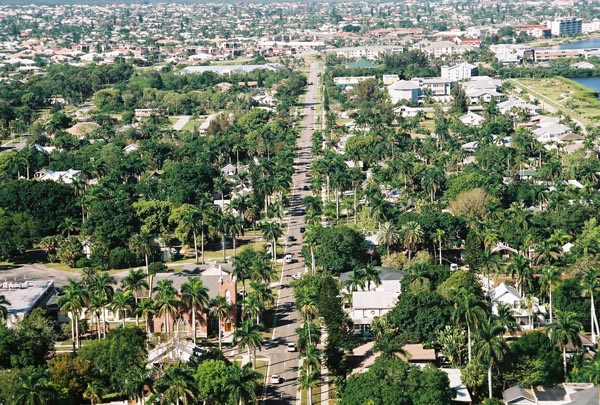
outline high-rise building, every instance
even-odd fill
[[[558,18],[551,22],[550,26],[552,35],[555,36],[571,36],[582,33],[582,18],[570,17],[566,17],[562,18]]]

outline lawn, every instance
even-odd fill
[[[553,78],[542,78],[536,79],[532,78],[512,79],[513,83],[527,92],[531,92],[533,96],[550,105],[566,112],[574,118],[588,124],[596,123],[600,121],[600,101],[594,91],[572,80],[561,77],[555,77]]]

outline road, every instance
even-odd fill
[[[302,238],[301,227],[304,227],[304,207],[303,198],[310,194],[309,187],[310,180],[308,174],[312,160],[312,136],[314,129],[316,113],[315,108],[317,98],[318,64],[313,62],[310,67],[309,83],[304,106],[302,123],[294,166],[293,182],[288,213],[288,227],[285,236],[285,254],[293,254],[296,261],[290,264],[284,263],[277,298],[277,306],[272,337],[277,343],[274,347],[262,349],[261,353],[271,359],[268,367],[266,404],[292,404],[296,402],[298,393],[298,386],[297,379],[299,371],[299,357],[297,352],[287,352],[287,343],[297,341],[295,329],[300,327],[300,315],[293,307],[294,300],[293,291],[289,284],[293,280],[292,275],[304,272],[305,268],[304,258],[299,257],[302,244]],[[276,373],[285,380],[279,384],[270,384],[270,376]],[[288,241],[289,236],[295,238],[293,242]]]

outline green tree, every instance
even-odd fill
[[[218,334],[219,350],[223,349],[222,348],[222,325],[225,318],[229,317],[230,313],[231,307],[228,303],[225,297],[221,296],[217,296],[211,301],[210,310],[210,314],[218,318]]]
[[[84,307],[85,297],[85,293],[82,284],[72,279],[68,279],[68,284],[64,288],[64,295],[59,298],[58,304],[62,312],[66,314],[70,314],[71,322],[71,330],[73,349],[73,353],[79,346],[79,320],[81,312]]]
[[[283,233],[278,223],[272,222],[266,222],[261,226],[261,230],[263,238],[268,241],[271,241],[271,246],[272,258],[274,264],[276,260],[277,248],[277,239],[281,237]]]
[[[491,320],[488,319],[481,322],[479,327],[478,334],[474,347],[475,354],[478,360],[487,366],[487,373],[489,398],[492,398],[492,371],[494,366],[501,362],[507,349],[506,343],[499,337],[504,333],[504,328],[496,324]]]
[[[177,291],[173,286],[172,280],[165,279],[157,282],[157,286],[153,288],[157,293],[155,298],[156,312],[164,317],[164,325],[165,331],[168,335],[170,332],[170,316],[174,316],[179,306],[180,302],[176,297]]]
[[[563,367],[564,375],[567,376],[567,364],[566,347],[569,343],[578,348],[581,344],[581,339],[579,334],[583,328],[582,324],[577,319],[575,313],[569,312],[563,312],[557,311],[557,318],[555,323],[548,325],[547,332],[549,337],[553,343],[557,345],[563,354]]]
[[[181,299],[182,303],[192,310],[192,339],[194,344],[196,344],[196,312],[199,311],[204,312],[208,307],[209,303],[208,288],[205,286],[200,278],[194,277],[188,279],[188,281],[181,286]]]
[[[148,275],[149,256],[150,257],[156,245],[153,237],[148,233],[143,231],[132,236],[129,242],[129,246],[131,250],[143,256],[145,260],[146,274]]]
[[[553,321],[553,305],[552,294],[554,289],[561,280],[561,275],[560,271],[557,267],[551,266],[542,269],[542,273],[540,279],[540,287],[542,291],[548,293],[549,303],[549,322],[552,323]]]
[[[117,290],[114,295],[110,307],[112,311],[114,311],[121,320],[123,329],[125,326],[125,320],[127,311],[131,311],[133,307],[132,302],[132,296],[130,291]]]
[[[197,399],[196,388],[192,372],[184,366],[180,364],[175,364],[165,369],[158,380],[154,383],[154,389],[155,393],[152,395],[151,402],[155,401],[161,404],[181,404],[196,403]]]
[[[225,383],[227,392],[229,393],[229,400],[234,404],[236,403],[240,405],[251,403],[255,403],[257,399],[256,392],[259,386],[258,379],[262,376],[253,369],[251,364],[246,364],[241,368],[237,363],[233,363],[230,368],[229,376]]]
[[[260,332],[262,328],[262,325],[256,324],[249,320],[244,320],[241,324],[239,328],[234,332],[233,339],[234,344],[238,344],[241,350],[247,349],[248,358],[252,360],[252,365],[255,369],[255,356],[251,356],[251,351],[254,351],[258,348],[262,348],[262,337]]]
[[[471,333],[472,329],[476,329],[486,316],[486,304],[474,295],[463,289],[459,290],[455,302],[453,316],[454,321],[459,325],[465,326],[467,330],[468,348],[468,357],[469,363],[472,359],[472,348]]]
[[[0,316],[2,320],[6,320],[8,313],[8,308],[11,304],[5,297],[4,295],[0,295]]]
[[[408,250],[408,257],[410,260],[412,251],[414,250],[419,243],[422,243],[424,234],[422,228],[420,224],[414,221],[408,221],[403,225],[401,229],[402,239],[404,247]]]

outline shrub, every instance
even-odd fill
[[[164,263],[160,262],[154,262],[149,264],[148,269],[149,274],[154,274],[167,272],[168,268]]]
[[[81,258],[76,261],[75,267],[78,268],[90,267],[91,264],[89,259],[85,258]]]
[[[109,259],[109,267],[113,269],[123,269],[131,267],[135,264],[135,256],[132,252],[125,248],[121,247],[117,247],[110,252]]]

